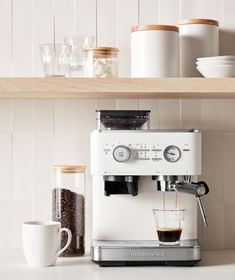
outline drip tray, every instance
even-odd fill
[[[91,247],[91,255],[92,261],[96,263],[101,266],[129,266],[152,265],[184,266],[192,266],[200,261],[200,247],[199,243],[197,239],[191,240],[182,240],[179,245],[166,246],[158,244],[158,241],[121,241],[93,240]]]

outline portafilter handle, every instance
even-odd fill
[[[209,192],[209,188],[208,185],[203,181],[201,181],[196,183],[195,182],[189,183],[180,183],[176,185],[176,187],[177,191],[195,195],[196,196],[200,211],[201,211],[202,218],[205,226],[208,226],[208,222],[207,217],[205,213],[205,209],[204,208],[200,197],[205,195]]]

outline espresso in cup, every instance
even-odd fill
[[[180,228],[162,228],[158,228],[157,231],[159,241],[164,243],[165,242],[169,243],[170,242],[178,242],[180,240],[181,232],[182,234],[182,229]]]
[[[180,241],[181,233],[182,233],[184,216],[185,209],[168,209],[170,210],[165,209],[161,210],[162,209],[153,209],[153,211],[155,222],[155,226],[158,238],[160,244],[165,245],[178,245]]]

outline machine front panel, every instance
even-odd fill
[[[198,132],[159,132],[147,131],[143,132],[133,131],[93,131],[91,134],[91,171],[92,175],[137,175],[141,176],[164,175],[201,175],[201,134]]]

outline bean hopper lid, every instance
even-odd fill
[[[149,129],[150,114],[151,110],[97,110],[97,127],[98,129],[109,130],[132,130]]]

